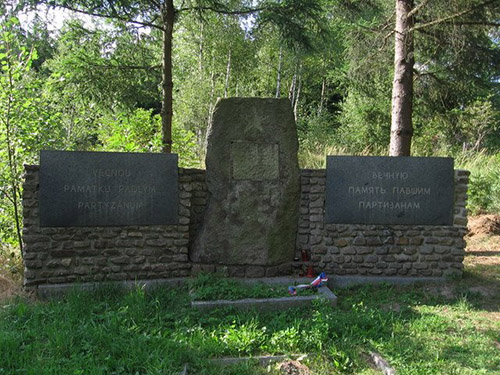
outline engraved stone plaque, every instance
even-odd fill
[[[279,178],[279,145],[276,143],[255,143],[244,141],[233,141],[231,144],[232,174],[234,180],[273,180]]]
[[[42,151],[40,158],[40,226],[62,227],[77,226],[161,225],[177,223],[178,201],[178,177],[177,154],[156,154],[88,152]]]
[[[363,224],[403,224],[426,225],[453,225],[454,188],[453,158],[391,157],[374,157],[328,156],[327,161],[326,223]]]

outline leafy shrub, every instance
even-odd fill
[[[20,282],[23,276],[23,271],[24,269],[21,256],[18,249],[13,246],[8,245],[0,243],[0,276],[5,278],[16,282]]]
[[[485,153],[469,154],[464,153],[457,158],[456,167],[466,169],[471,172],[468,191],[468,209],[471,214],[492,213],[496,213],[500,212],[500,153],[493,155],[489,155]]]

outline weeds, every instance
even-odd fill
[[[461,293],[446,301],[423,286],[398,287],[384,285],[358,287],[338,291],[339,307],[333,308],[318,300],[311,308],[257,314],[225,309],[202,313],[190,308],[187,289],[159,289],[147,294],[140,288],[127,292],[105,289],[88,292],[74,292],[63,300],[44,303],[28,303],[20,299],[0,310],[0,373],[75,374],[179,374],[186,362],[195,374],[279,374],[274,366],[262,368],[253,363],[222,367],[211,362],[211,358],[276,354],[310,353],[305,362],[316,374],[373,374],[363,355],[373,350],[380,353],[402,374],[496,374],[500,363],[494,343],[498,338],[498,324],[484,320],[481,298],[473,293]]]
[[[21,281],[23,276],[23,272],[24,268],[21,256],[18,249],[13,246],[6,245],[0,244],[0,276],[6,279],[11,280],[16,283]]]
[[[269,298],[290,297],[287,285],[275,285],[262,283],[246,284],[214,274],[201,273],[194,279],[189,281],[190,292],[192,299],[200,301],[225,299],[226,300],[234,300],[248,298]],[[301,296],[312,295],[317,294],[317,289],[304,289],[299,292]]]

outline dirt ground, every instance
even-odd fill
[[[464,261],[465,271],[464,277],[462,283],[467,287],[469,292],[480,294],[483,298],[486,306],[490,308],[493,320],[500,321],[500,215],[482,215],[469,218],[468,233],[465,239],[467,244]]]
[[[486,276],[491,277],[500,282],[500,215],[482,215],[469,218],[468,233],[465,239],[467,244],[466,250],[465,267],[482,268],[482,271],[486,272]]]
[[[1,275],[0,276],[0,302],[17,295],[21,295],[22,293],[21,286],[20,284]]]
[[[482,215],[469,217],[468,232],[470,237],[482,235],[500,235],[500,215],[488,214],[490,215]]]

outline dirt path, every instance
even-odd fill
[[[490,319],[500,322],[500,215],[483,215],[469,218],[469,232],[465,239],[467,244],[465,255],[464,264],[466,272],[463,281],[470,292],[477,293],[483,297],[484,305],[490,312]]]

